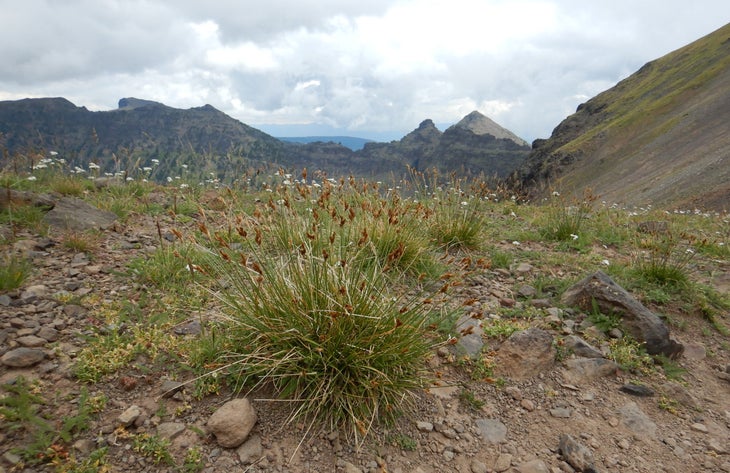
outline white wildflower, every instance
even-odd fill
[[[609,260],[605,259],[601,261],[601,264],[605,266],[609,266],[610,264]]]
[[[461,204],[463,206],[468,206],[468,202],[466,201],[462,201]]]
[[[516,246],[518,246],[522,244],[518,241],[512,241],[512,244]]]
[[[31,181],[35,181],[37,179],[36,176],[30,176],[26,178],[28,179],[27,180]]]
[[[579,236],[576,234],[570,234],[570,236],[574,241],[579,239]]]

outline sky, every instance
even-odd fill
[[[275,136],[346,135],[384,140],[399,139],[429,117],[442,129],[476,109],[528,141],[549,137],[554,127],[584,101],[609,88],[647,63],[703,36],[730,22],[730,1],[723,0],[237,0],[0,0],[0,101],[34,97],[64,97],[91,110],[112,110],[123,96],[154,100],[179,109],[209,104],[239,120]]]

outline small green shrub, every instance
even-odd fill
[[[156,435],[152,435],[146,433],[138,434],[133,437],[133,450],[152,460],[155,465],[161,464],[170,465],[174,465],[174,460],[169,450],[171,444],[169,440],[160,437]]]

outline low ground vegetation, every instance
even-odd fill
[[[68,452],[74,439],[104,407],[103,395],[89,395],[105,383],[119,383],[131,372],[185,380],[194,388],[195,402],[223,392],[246,393],[264,389],[291,406],[290,418],[305,425],[304,432],[340,429],[358,443],[379,425],[390,425],[412,408],[413,393],[439,377],[426,364],[435,351],[454,342],[454,320],[469,311],[474,302],[458,297],[460,287],[489,270],[506,270],[527,261],[540,276],[527,277],[539,296],[558,300],[560,291],[589,272],[600,268],[681,329],[690,321],[703,321],[709,333],[727,334],[730,299],[708,283],[729,255],[730,217],[726,214],[617,208],[590,194],[565,202],[557,193],[545,205],[525,203],[507,192],[487,190],[478,183],[418,174],[389,185],[280,172],[251,185],[185,181],[164,186],[138,181],[95,186],[88,177],[55,171],[38,175],[0,174],[1,190],[53,191],[79,197],[118,215],[122,226],[142,217],[155,220],[155,237],[145,257],[133,258],[116,275],[121,284],[137,288],[136,297],[124,300],[89,296],[58,295],[59,301],[91,307],[85,346],[76,355],[72,372],[80,386],[74,411],[61,418],[59,431],[53,412],[66,400],[40,397],[41,387],[21,379],[4,388],[0,402],[0,426],[25,435],[27,446],[17,452],[27,464],[52,464],[57,471],[105,471],[105,448],[78,458]],[[49,234],[39,209],[9,202],[1,211],[3,259],[0,269],[0,294],[21,288],[35,271],[30,260],[11,251],[19,233],[27,230],[56,239],[69,251],[94,255],[101,250],[99,232]],[[635,341],[612,341],[610,356],[628,371],[646,375],[663,370],[680,379],[683,373],[669,362],[652,360]],[[516,309],[507,304],[484,323],[485,336],[498,342],[546,314],[535,308]],[[159,463],[186,471],[199,471],[200,457],[173,459],[164,440],[148,436],[135,436],[131,448]],[[498,383],[488,348],[482,359],[458,364],[474,381]],[[178,337],[173,330],[192,319],[202,326],[199,337]],[[602,331],[617,327],[613,314],[585,314]],[[483,403],[465,388],[458,397],[467,408],[479,411]],[[413,448],[410,437],[393,433],[389,438],[404,449]],[[664,398],[664,409],[674,407]]]

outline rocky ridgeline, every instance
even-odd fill
[[[318,471],[421,473],[440,472],[481,473],[640,472],[730,471],[730,375],[715,368],[729,360],[708,361],[706,346],[688,340],[681,344],[671,338],[663,322],[602,273],[592,274],[562,295],[575,309],[556,308],[552,298],[536,298],[537,290],[526,283],[536,270],[525,262],[471,277],[454,298],[472,300],[469,312],[456,324],[456,344],[440,347],[427,363],[440,380],[416,396],[416,410],[391,427],[378,427],[359,449],[335,432],[308,432],[308,425],[288,422],[285,408],[252,396],[248,398],[213,396],[194,402],[183,379],[166,379],[127,372],[88,387],[109,397],[108,405],[88,431],[74,439],[73,453],[82,457],[102,446],[108,447],[113,471],[176,471],[171,467],[159,465],[132,449],[123,432],[150,433],[171,441],[170,452],[178,459],[195,447],[201,450],[206,472],[285,472]],[[95,306],[72,301],[128,298],[140,285],[118,277],[132,257],[150,252],[159,244],[154,220],[142,217],[127,226],[90,219],[81,205],[62,218],[66,225],[73,219],[105,228],[101,245],[93,256],[64,249],[52,235],[46,238],[27,233],[18,235],[11,251],[32,257],[36,272],[23,288],[0,295],[0,383],[12,383],[20,376],[49,383],[59,399],[73,398],[80,388],[73,375],[74,357],[83,348]],[[624,372],[608,357],[610,339],[620,338],[625,330],[689,369],[686,384]],[[530,326],[500,341],[486,337],[484,331],[501,306],[540,311],[543,316],[533,318]],[[591,298],[622,314],[624,324],[606,335],[586,320],[584,303]],[[488,352],[495,362],[493,375],[504,378],[504,383],[470,378],[460,366],[461,360],[475,359]],[[0,432],[0,472],[16,470],[21,459],[10,450],[19,441],[11,431]],[[197,336],[195,324],[175,329],[179,336]],[[666,399],[674,413],[658,407],[658,399]],[[20,471],[47,471],[42,467]]]

